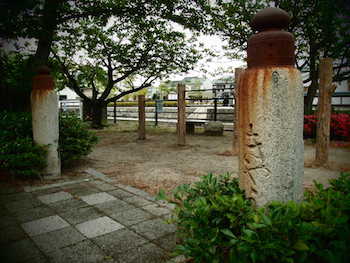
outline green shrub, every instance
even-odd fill
[[[34,144],[32,139],[27,137],[17,138],[13,140],[9,141],[1,141],[0,146],[0,167],[1,167],[17,175],[30,177],[39,175],[41,170],[46,167],[46,161],[45,156],[46,152],[45,148]]]
[[[60,120],[60,130],[59,145],[61,157],[61,161],[65,164],[77,160],[90,153],[93,145],[97,144],[97,137],[88,129],[88,125],[82,121],[74,115],[61,115]]]
[[[31,116],[29,113],[20,113],[0,112],[0,167],[10,171],[16,175],[35,176],[39,175],[41,170],[46,166],[45,156],[46,152],[45,147],[39,146],[33,143]],[[78,159],[88,154],[91,150],[93,145],[97,142],[97,138],[92,132],[88,130],[86,125],[76,117],[69,115],[62,115],[60,118],[60,128],[59,149],[63,166],[70,162]]]
[[[196,262],[289,262],[313,262],[317,263],[334,262],[350,262],[350,256],[347,250],[350,243],[350,174],[342,174],[340,178],[331,182],[331,188],[325,189],[317,183],[317,192],[307,194],[305,200],[300,203],[290,202],[284,203],[274,202],[264,207],[256,208],[252,202],[245,198],[244,194],[239,188],[237,180],[231,178],[227,175],[221,176],[214,176],[210,174],[197,183],[191,186],[185,185],[176,189],[168,200],[176,204],[174,220],[178,227],[178,236],[182,242],[176,249],[177,254],[182,254]]]

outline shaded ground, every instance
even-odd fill
[[[160,188],[169,190],[181,184],[194,182],[201,176],[210,173],[220,174],[229,172],[235,175],[238,171],[238,158],[229,154],[231,149],[232,141],[232,132],[225,132],[224,136],[220,137],[205,136],[200,134],[201,130],[197,130],[197,135],[187,136],[188,147],[177,147],[176,142],[175,128],[162,126],[158,128],[147,126],[147,138],[144,142],[137,140],[136,123],[122,122],[117,125],[113,125],[106,129],[96,132],[100,138],[99,143],[85,161],[71,171],[67,171],[66,174],[76,173],[78,171],[83,171],[87,168],[91,167],[115,179],[121,183],[137,187],[155,195]],[[330,178],[335,178],[342,171],[350,171],[350,148],[349,144],[330,148],[330,164],[328,168],[305,168],[305,185],[311,185],[313,180],[326,184]],[[310,167],[314,156],[314,148],[308,141],[305,146],[305,159],[306,167]]]

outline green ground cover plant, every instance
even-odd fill
[[[170,195],[166,197],[162,191],[159,195],[160,199],[164,198],[177,205],[174,211],[173,221],[178,227],[177,234],[180,241],[175,253],[184,255],[192,262],[200,263],[205,262],[230,262],[235,263],[266,262],[305,262],[330,263],[350,262],[350,256],[348,252],[350,241],[350,173],[342,173],[339,178],[331,181],[331,186],[326,189],[320,184],[315,184],[316,191],[305,193],[305,200],[299,203],[293,202],[282,203],[274,202],[258,209],[250,200],[246,199],[244,193],[238,186],[238,180],[227,175],[215,176],[211,174],[202,178],[200,182],[191,185],[184,185],[179,187]]]
[[[31,114],[24,112],[5,112],[0,112],[0,168],[10,172],[15,175],[28,177],[39,176],[41,171],[46,165],[45,157],[46,151],[46,147],[35,145],[33,141],[31,118]],[[97,143],[97,138],[94,133],[87,129],[87,125],[73,115],[60,115],[60,125],[59,150],[61,157],[62,165],[67,165],[81,158],[91,152],[93,145]]]

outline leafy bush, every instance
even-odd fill
[[[341,140],[350,141],[350,114],[343,113],[340,113],[336,114],[332,114],[331,116],[330,131],[330,139],[335,140]],[[317,119],[315,115],[305,115],[304,118],[304,138],[316,138]]]
[[[14,174],[18,175],[33,176],[39,175],[41,170],[46,166],[45,156],[46,152],[45,147],[39,146],[33,143],[31,116],[29,113],[18,113],[0,112],[0,167],[10,171]],[[89,153],[93,145],[97,142],[97,138],[92,132],[88,130],[85,124],[76,117],[69,115],[62,115],[60,118],[60,128],[59,149],[63,166],[71,161],[76,160]]]
[[[174,220],[178,227],[178,236],[182,242],[176,249],[177,254],[182,254],[196,262],[242,262],[313,262],[317,263],[334,262],[350,262],[350,256],[347,250],[350,240],[350,174],[342,174],[340,178],[331,182],[331,187],[327,189],[317,184],[317,191],[313,193],[308,193],[304,201],[300,203],[290,202],[284,203],[274,202],[264,207],[256,208],[251,201],[245,198],[244,194],[239,188],[237,180],[231,178],[227,175],[221,176],[214,176],[210,174],[192,186],[186,185],[178,187],[168,200],[176,204]]]
[[[61,115],[60,120],[60,130],[59,145],[61,157],[61,160],[64,164],[72,161],[77,160],[90,153],[93,145],[97,143],[97,138],[92,132],[88,130],[88,125],[82,121],[74,115]]]

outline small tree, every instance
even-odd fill
[[[105,26],[101,20],[91,19],[69,27],[61,33],[55,48],[54,56],[59,65],[67,84],[83,99],[85,103],[91,106],[93,127],[102,127],[102,109],[109,103],[117,100],[127,95],[141,90],[152,85],[154,81],[172,73],[188,71],[200,57],[199,53],[194,48],[194,44],[185,38],[184,34],[176,31],[164,20],[151,20],[137,22],[121,19],[112,19]],[[84,95],[83,89],[88,87],[92,89],[92,97]],[[128,78],[128,85],[121,86],[121,83]],[[112,89],[116,91],[115,95],[110,96]]]

